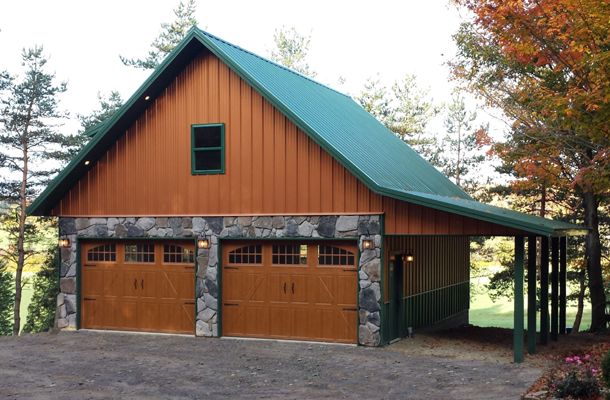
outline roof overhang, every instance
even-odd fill
[[[462,198],[457,198],[405,190],[398,190],[380,185],[345,155],[328,144],[321,135],[263,85],[255,79],[209,38],[198,29],[194,27],[175,49],[159,66],[122,107],[109,119],[95,126],[88,133],[92,138],[36,199],[27,209],[29,215],[49,215],[54,207],[82,175],[86,173],[117,139],[124,134],[134,121],[148,106],[173,80],[178,73],[198,54],[203,51],[210,51],[230,66],[239,76],[250,84],[266,99],[281,111],[298,127],[373,191],[379,194],[426,207],[492,223],[537,235],[550,236],[582,235],[588,233],[587,229],[581,226],[533,216],[477,202],[461,191]]]

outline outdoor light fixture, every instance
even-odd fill
[[[90,162],[91,161],[87,160],[84,162],[84,166],[85,164],[86,166],[90,164]]]
[[[374,241],[370,239],[364,239],[362,242],[362,246],[364,250],[373,249],[374,247]]]
[[[206,238],[202,238],[204,239],[199,239],[197,243],[199,249],[209,249],[210,245],[210,243],[208,239]]]
[[[150,98],[150,96],[148,95],[146,96],[145,96],[144,100],[148,101]]]
[[[410,252],[404,256],[404,261],[407,262],[413,262],[414,260],[414,255]]]
[[[59,241],[59,246],[62,247],[69,247],[70,245],[70,240],[67,238],[60,238]]]

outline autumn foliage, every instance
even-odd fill
[[[538,191],[542,195],[576,199],[580,204],[576,219],[591,229],[585,241],[587,266],[593,311],[593,328],[597,329],[604,323],[603,310],[605,301],[601,269],[601,245],[599,231],[599,208],[609,207],[610,189],[610,0],[455,0],[458,6],[469,11],[471,19],[463,24],[454,36],[459,52],[450,64],[454,77],[474,93],[485,99],[490,106],[500,108],[512,123],[510,135],[504,142],[496,144],[493,149],[515,178],[512,186],[518,190]]]

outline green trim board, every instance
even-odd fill
[[[149,99],[154,99],[197,54],[210,51],[262,95],[268,101],[283,113],[298,127],[374,192],[401,200],[486,221],[545,236],[583,233],[583,228],[577,225],[562,223],[514,212],[508,213],[497,207],[492,209],[475,201],[349,97],[285,67],[272,62],[197,28],[192,28],[181,42],[125,104],[107,121],[99,127],[91,140],[28,208],[30,215],[47,215],[65,193],[89,167],[83,165],[85,160],[95,161],[129,127],[131,122],[147,107]]]
[[[195,124],[191,125],[191,172],[193,175],[218,174],[225,174],[225,155],[226,151],[225,146],[225,123],[213,123],[211,124]],[[196,147],[196,130],[199,128],[209,128],[207,127],[213,128],[217,127],[220,128],[220,146],[214,146]],[[199,154],[209,152],[214,152],[219,150],[220,154],[220,168],[212,169],[197,169],[196,164],[196,155]]]

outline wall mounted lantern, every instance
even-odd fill
[[[374,247],[374,241],[370,239],[364,239],[362,242],[362,248],[366,250],[373,249]]]
[[[408,252],[404,257],[404,261],[409,263],[414,262],[414,256],[412,252]]]
[[[67,238],[60,238],[59,241],[59,246],[62,247],[69,247],[70,245],[70,240]]]
[[[202,238],[198,240],[197,243],[198,248],[203,249],[209,249],[210,245],[210,243],[209,239],[205,238]]]

